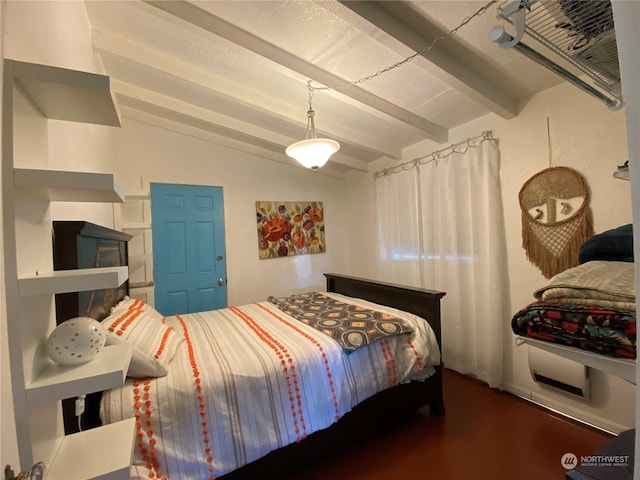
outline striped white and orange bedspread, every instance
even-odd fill
[[[275,449],[303,439],[315,431],[328,427],[357,404],[381,390],[409,380],[427,378],[440,361],[440,354],[433,332],[425,321],[413,315],[386,307],[375,306],[410,321],[414,333],[384,339],[347,355],[332,338],[294,319],[266,301],[220,310],[169,317],[165,321],[184,335],[185,341],[171,362],[167,376],[153,379],[127,379],[124,386],[104,393],[101,408],[103,422],[108,423],[135,416],[138,420],[131,478],[205,479],[221,476],[265,455]],[[327,295],[370,307],[375,304],[331,293]]]

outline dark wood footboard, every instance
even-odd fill
[[[447,294],[444,292],[377,281],[326,272],[327,286],[327,291],[359,298],[412,313],[421,317],[427,321],[435,333],[438,345],[441,346],[441,298]],[[406,385],[401,385],[392,390],[398,390],[399,397],[406,396],[408,409],[412,409],[428,404],[432,415],[443,415],[445,411],[443,399],[442,376],[442,367],[438,366],[430,382],[411,382],[403,392],[401,387]],[[420,404],[414,406],[415,401]]]
[[[445,411],[443,399],[442,366],[437,366],[435,374],[423,382],[409,382],[380,392],[355,407],[329,428],[314,433],[301,442],[284,447],[272,452],[266,456],[219,478],[227,480],[283,478],[290,469],[304,465],[349,443],[363,438],[400,417],[408,414],[427,404],[431,415],[443,415]],[[327,291],[359,298],[413,313],[425,319],[431,326],[436,334],[438,345],[441,345],[440,300],[446,294],[442,292],[403,286],[336,274],[327,274]],[[385,423],[381,425],[381,418]]]

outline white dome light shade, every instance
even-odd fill
[[[314,138],[299,141],[286,148],[286,154],[296,160],[305,167],[315,171],[325,165],[331,156],[339,150],[340,146],[338,142],[330,139]]]
[[[106,337],[106,331],[103,325],[94,319],[87,317],[76,317],[63,322],[55,328],[49,336],[47,342],[47,352],[53,361],[64,366],[77,365],[89,362],[95,358],[105,345]]]

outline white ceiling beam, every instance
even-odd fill
[[[184,1],[161,1],[147,0],[146,3],[155,7],[188,23],[234,43],[275,62],[299,74],[320,84],[328,86],[346,84],[348,81],[320,68],[315,65],[304,60],[194,5]],[[351,85],[347,88],[340,89],[339,93],[349,97],[419,130],[428,138],[439,143],[446,143],[448,139],[448,130],[441,126],[394,104],[355,85]]]
[[[295,118],[286,114],[286,106],[274,103],[273,99],[258,91],[253,91],[250,96],[254,100],[250,104],[244,99],[237,96],[237,86],[223,77],[193,64],[148,48],[137,43],[97,31],[92,32],[92,43],[95,49],[102,54],[104,61],[114,57],[120,61],[131,62],[146,69],[173,77],[187,84],[192,84],[207,90],[209,94],[222,97],[239,105],[245,110],[251,110],[268,117],[276,116],[279,120],[288,126],[287,130],[295,132],[301,128],[299,110],[291,113]],[[349,144],[356,153],[354,159],[341,155],[342,160],[359,170],[364,163],[356,158],[360,151],[368,157],[380,157],[401,158],[401,152],[390,147],[386,139],[376,137],[360,131],[339,132],[332,129],[330,135],[345,145]],[[272,130],[255,127],[249,122],[238,121],[229,116],[219,115],[220,122],[224,119],[228,128],[235,128],[242,123],[242,131],[256,137],[260,137],[286,146],[297,139],[281,135]],[[118,79],[118,71],[109,72],[114,79]],[[152,96],[146,95],[147,101],[153,101]],[[200,113],[209,111],[198,107]],[[186,106],[187,102],[180,102]],[[128,82],[124,81],[120,85]]]
[[[501,88],[505,79],[497,72],[489,72],[486,65],[482,65],[482,72],[474,63],[475,55],[452,36],[436,43],[434,47],[421,55],[442,71],[441,79],[456,89],[503,118],[507,119],[514,118],[518,112],[516,101],[505,94]],[[342,4],[416,52],[421,51],[436,38],[447,35],[447,33],[411,7],[407,2],[399,1],[339,0]]]
[[[219,145],[273,161],[296,168],[304,168],[293,160],[287,157],[270,152],[244,142],[235,140],[228,137],[187,124],[182,121],[176,121],[158,114],[158,112],[153,113],[134,107],[123,105],[121,111],[125,124],[129,120],[133,120],[156,127]],[[330,161],[326,166],[318,170],[317,174],[343,180],[346,178],[344,173],[333,168]]]
[[[295,161],[286,156],[284,147],[290,143],[290,139],[282,136],[281,141],[276,142],[266,139],[268,135],[262,133],[254,126],[245,123],[175,99],[171,97],[114,79],[112,83],[112,88],[120,106],[146,113],[170,121],[176,131],[183,131],[174,127],[178,124],[182,124],[193,129],[206,133],[206,138],[220,144],[279,162],[291,165],[298,165]],[[334,155],[330,161],[361,172],[368,172],[368,164],[364,162],[342,155]]]
[[[117,79],[112,79],[112,89],[116,94],[120,103],[130,105],[130,101],[139,101],[149,105],[154,105],[160,107],[166,111],[174,112],[178,115],[185,116],[198,120],[205,124],[217,127],[220,131],[224,131],[233,136],[240,136],[258,141],[271,148],[284,154],[284,147],[290,143],[292,139],[257,126],[180,100],[173,97],[121,81]]]

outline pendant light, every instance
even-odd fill
[[[307,124],[306,139],[294,143],[287,147],[285,152],[289,157],[293,158],[305,167],[315,171],[325,165],[331,156],[339,150],[340,146],[338,142],[334,140],[322,138],[317,138],[315,127],[314,117],[315,113],[312,107],[312,98],[314,90],[311,86],[311,81],[308,81],[309,108],[307,112]]]

